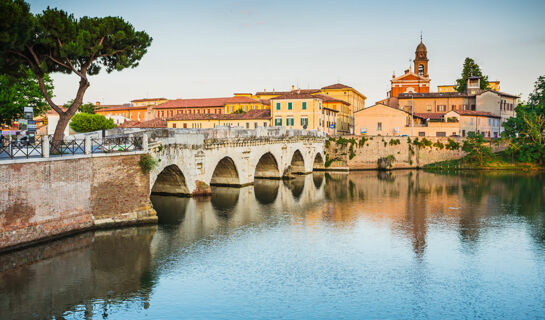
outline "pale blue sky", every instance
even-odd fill
[[[392,74],[400,75],[413,57],[422,29],[430,60],[429,71],[434,92],[437,85],[452,83],[459,76],[464,57],[473,57],[491,80],[500,80],[502,91],[527,96],[538,76],[545,75],[545,0],[496,1],[397,1],[250,1],[244,0],[222,1],[182,1],[164,0],[146,1],[111,1],[66,1],[30,1],[32,12],[39,12],[48,6],[61,8],[78,16],[122,16],[139,30],[146,30],[155,40],[137,68],[92,77],[84,101],[114,104],[145,97],[188,98],[230,96],[234,92],[253,92],[265,89],[287,90],[293,84],[302,88],[317,88],[338,82],[352,86],[368,97],[367,106],[385,97]],[[56,101],[61,103],[74,97],[77,83],[75,76],[54,76]]]

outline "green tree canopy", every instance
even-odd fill
[[[112,119],[107,119],[106,116],[87,113],[78,113],[73,116],[71,121],[70,126],[74,131],[82,133],[95,131],[105,129],[105,130],[114,128],[116,127]]]
[[[42,94],[52,109],[59,113],[59,120],[53,139],[60,140],[67,124],[83,102],[84,95],[90,84],[88,76],[98,74],[102,68],[109,72],[136,67],[150,45],[153,38],[143,31],[136,31],[132,25],[119,17],[82,17],[78,19],[63,10],[48,8],[39,14],[33,15],[28,4],[22,0],[0,0],[0,73],[21,76],[21,66],[30,68],[36,76]],[[53,102],[52,97],[47,91],[44,78],[46,73],[57,73],[76,74],[79,78],[79,85],[72,104],[65,110]]]
[[[533,162],[541,165],[545,164],[545,76],[540,76],[535,84],[534,90],[529,96],[529,100],[525,103],[521,103],[515,108],[516,116],[508,119],[503,125],[504,129],[502,136],[509,144],[507,151],[517,158],[518,161],[525,162]]]
[[[4,74],[0,74],[0,124],[8,125],[12,122],[23,117],[24,107],[33,107],[35,116],[43,114],[50,108],[42,94],[35,76],[30,69],[26,68],[23,77],[14,78]],[[53,85],[51,80],[46,73],[44,76],[44,85],[47,93],[52,96]]]
[[[467,79],[472,76],[480,77],[480,88],[484,90],[485,89],[489,89],[489,85],[488,76],[483,75],[481,70],[478,64],[476,64],[474,60],[468,57],[464,60],[463,69],[461,74],[461,78],[456,80],[456,85],[455,89],[459,92],[466,92],[467,88]]]

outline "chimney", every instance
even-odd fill
[[[293,84],[292,86],[292,91],[296,90],[295,89],[295,86]]]
[[[101,106],[100,101],[96,101],[95,105],[98,106],[100,106],[100,104]]]

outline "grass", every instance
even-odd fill
[[[504,152],[494,153],[493,158],[482,164],[470,160],[465,157],[457,160],[448,160],[429,164],[424,166],[423,168],[429,170],[521,170],[525,171],[532,170],[545,170],[545,167],[532,163],[528,163],[512,161],[509,155]]]

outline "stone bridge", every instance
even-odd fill
[[[210,193],[210,185],[239,187],[253,184],[255,179],[288,179],[299,174],[307,174],[324,168],[324,142],[326,137],[320,132],[300,130],[286,130],[286,128],[259,128],[252,130],[233,128],[217,128],[205,130],[171,129],[156,129],[146,133],[149,137],[149,153],[159,161],[159,165],[150,172],[150,186],[152,194],[193,195]]]

